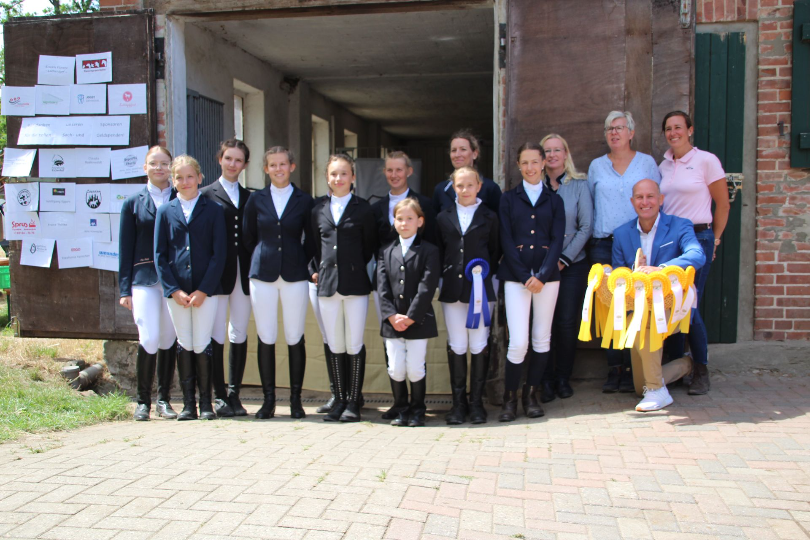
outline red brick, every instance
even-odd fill
[[[791,90],[779,90],[778,93],[778,100],[781,101],[785,101],[789,102],[791,100],[792,92]]]
[[[755,340],[781,341],[785,341],[785,332],[775,332],[763,331],[755,332]]]
[[[754,330],[772,330],[775,322],[771,319],[758,319],[754,321]]]
[[[763,89],[758,92],[758,101],[761,105],[768,102],[776,102],[778,99],[778,95],[779,91],[775,90],[767,89]]]
[[[782,307],[810,307],[810,297],[805,298],[801,297],[786,297],[782,298],[776,298],[776,305]]]
[[[778,260],[786,262],[810,262],[810,252],[798,252],[796,253],[780,253],[778,256]]]
[[[757,225],[761,227],[783,227],[786,225],[786,221],[784,219],[774,218],[761,218],[757,220]],[[786,200],[786,196],[771,196],[759,197],[772,201],[775,199],[782,199],[782,203],[776,202],[762,202],[758,201],[758,204],[785,204]]]
[[[776,235],[777,234],[773,231],[761,229],[757,229],[757,240],[770,240],[775,239]],[[763,245],[766,246],[772,246],[771,242]],[[771,247],[767,247],[768,250],[775,249]],[[771,209],[766,209],[769,210]]]
[[[775,276],[771,274],[755,274],[755,283],[758,285],[771,285],[775,283]]]
[[[804,285],[810,283],[810,276],[802,274],[793,274],[789,273],[787,274],[781,274],[775,275],[775,283],[779,284],[788,285]]]
[[[776,253],[772,251],[770,252],[756,252],[755,256],[756,262],[776,262]]]
[[[810,320],[796,320],[798,321],[794,321],[794,329],[797,330],[810,330]]]
[[[793,330],[793,321],[789,320],[775,320],[774,323],[774,330]]]
[[[787,149],[777,148],[773,148],[775,149],[759,150],[757,154],[758,159],[783,159],[787,157],[788,153]],[[773,115],[766,115],[769,116],[775,116]]]
[[[765,113],[790,112],[790,103],[780,102],[775,102],[773,103],[761,103],[758,107],[758,114]]]
[[[775,319],[780,319],[784,318],[786,310],[781,308],[755,308],[755,318],[760,319],[770,318]],[[807,310],[809,314],[810,310]]]
[[[777,264],[765,263],[756,263],[756,271],[758,274],[765,273],[781,274],[784,270],[784,265],[776,263]]]
[[[765,184],[759,183],[756,185],[756,189],[758,193],[769,192],[774,192],[775,188],[775,184]]]
[[[789,308],[785,310],[785,318],[794,319],[810,319],[810,309],[804,308]]]
[[[757,165],[757,169],[763,171],[777,171],[777,162],[772,160],[758,160]],[[762,129],[764,128],[759,128]]]
[[[755,287],[755,294],[757,297],[762,296],[781,296],[786,294],[784,286],[772,286],[774,285],[764,286],[760,285]]]
[[[760,308],[769,308],[775,306],[775,298],[768,296],[756,296],[754,303],[755,307]]]
[[[806,340],[810,337],[810,333],[806,332],[786,332],[785,340]]]
[[[791,81],[786,79],[761,79],[758,83],[758,88],[769,89],[791,89]]]

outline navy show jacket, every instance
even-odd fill
[[[441,212],[449,207],[454,206],[456,199],[456,194],[449,179],[439,183],[435,188],[432,201],[434,212],[437,216]],[[502,194],[500,187],[492,180],[481,176],[482,186],[478,196],[487,207],[497,214],[499,211],[500,201]]]
[[[222,291],[217,294],[230,295],[233,291],[237,283],[237,277],[241,282],[241,286],[243,294],[250,295],[248,273],[251,257],[250,251],[245,246],[243,235],[244,209],[251,195],[250,191],[237,183],[239,195],[239,207],[234,206],[222,183],[218,180],[200,191],[201,195],[213,201],[223,208],[225,219],[224,229],[228,238],[226,260],[221,280]],[[237,259],[239,263],[239,276],[237,276]]]

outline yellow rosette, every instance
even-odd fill
[[[683,269],[674,265],[664,267],[662,271],[668,278],[670,282],[670,288],[673,298],[672,303],[671,314],[668,326],[668,334],[672,334],[678,322],[682,317],[682,306],[684,302],[684,293],[686,290],[686,274]]]
[[[694,267],[690,266],[685,271],[685,281],[684,288],[687,292],[681,307],[683,312],[679,314],[679,328],[682,333],[688,333],[690,328],[691,314],[691,309],[697,308],[697,292],[694,283],[695,275],[695,271]]]
[[[630,269],[622,267],[613,270],[610,274],[608,280],[608,288],[612,295],[612,299],[607,318],[607,323],[603,337],[602,346],[607,348],[613,340],[615,349],[623,349],[626,335],[626,317],[627,313],[626,302],[628,295],[632,295],[632,273]]]
[[[582,341],[590,341],[592,338],[590,333],[591,321],[593,312],[594,296],[595,291],[602,283],[604,275],[604,267],[600,264],[594,264],[589,273],[587,281],[588,285],[585,293],[585,297],[582,310],[582,318],[579,332],[578,339]],[[599,326],[597,323],[597,333],[599,330]]]
[[[649,298],[652,300],[652,311],[653,319],[650,325],[650,351],[658,351],[662,346],[663,340],[668,334],[668,329],[665,308],[665,298],[670,292],[670,281],[667,275],[660,271],[655,271],[648,275],[651,282],[651,290]]]
[[[649,311],[647,303],[647,297],[651,294],[652,288],[651,281],[648,275],[640,272],[632,272],[632,278],[633,308],[633,316],[629,325],[624,343],[624,348],[632,348],[637,336],[639,337],[640,341],[639,347],[643,349],[645,341],[645,332]]]

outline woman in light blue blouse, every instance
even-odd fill
[[[661,176],[653,157],[632,149],[635,124],[632,114],[626,111],[611,111],[605,121],[604,130],[609,152],[591,162],[588,174],[588,182],[594,203],[594,220],[593,237],[590,243],[590,259],[592,263],[611,264],[612,256],[613,231],[618,227],[636,218],[636,213],[631,203],[632,189],[637,182],[644,179],[651,179],[660,184]],[[634,392],[629,352],[611,349],[606,352],[609,370],[607,380],[603,387],[603,393]]]

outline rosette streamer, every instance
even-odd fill
[[[465,270],[465,277],[472,282],[471,292],[466,324],[466,328],[473,329],[478,328],[482,318],[484,326],[491,326],[491,320],[488,305],[488,301],[484,281],[488,275],[490,270],[488,262],[483,259],[478,258],[470,261]]]
[[[663,341],[669,334],[665,310],[665,298],[670,292],[670,282],[667,276],[663,272],[657,271],[649,274],[649,276],[652,286],[651,298],[652,302],[652,314],[653,318],[650,325],[650,351],[657,351],[662,347]]]
[[[590,331],[591,323],[594,312],[594,304],[593,297],[596,290],[601,284],[604,276],[604,268],[600,264],[595,264],[591,269],[588,276],[588,283],[582,310],[582,321],[580,327],[578,339],[582,341],[588,341],[592,340]],[[599,326],[597,323],[597,334],[601,334]]]
[[[646,328],[649,312],[647,308],[647,297],[651,289],[651,282],[648,275],[640,272],[633,272],[632,276],[633,282],[633,316],[628,328],[624,344],[624,348],[632,348],[637,336],[639,336],[640,342],[640,347],[643,347],[645,342],[645,332],[641,331]]]

